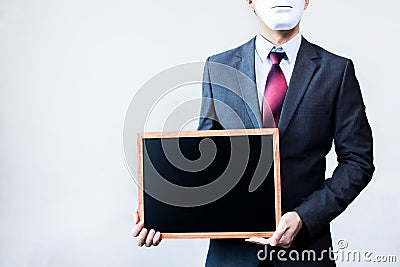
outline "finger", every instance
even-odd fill
[[[268,245],[270,244],[270,240],[269,239],[254,237],[252,237],[248,239],[245,239],[246,242],[255,243],[255,244],[264,245]]]
[[[290,247],[294,239],[297,234],[296,229],[292,228],[294,227],[289,227],[286,231],[284,235],[282,236],[277,245],[278,246],[280,246],[286,248]]]
[[[282,218],[276,230],[271,238],[270,243],[271,246],[277,246],[282,237],[288,229],[289,227],[287,221],[282,216]]]
[[[144,227],[144,222],[142,221],[140,222],[135,226],[137,227],[134,227],[132,231],[132,235],[133,237],[137,237],[141,231]]]
[[[279,242],[278,246],[280,246],[286,248],[290,247],[292,245],[293,241],[295,238],[298,232],[294,227],[289,227],[285,233],[279,241],[278,244]]]
[[[145,241],[148,231],[146,228],[143,228],[138,237],[138,246],[142,247],[144,245]]]
[[[145,242],[146,247],[149,247],[153,245],[153,239],[155,234],[155,230],[153,229],[151,229],[148,234]]]
[[[286,233],[288,232],[286,232],[279,241],[276,245],[277,246],[285,248],[289,248],[291,245],[293,239],[291,239],[291,237]]]
[[[156,233],[153,238],[153,244],[154,246],[158,246],[160,244],[161,240],[161,234],[160,232],[156,232]]]

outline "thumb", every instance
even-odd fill
[[[288,226],[283,216],[280,221],[276,230],[273,235],[270,239],[270,245],[272,246],[276,246],[279,242],[283,235],[284,235],[288,228]]]
[[[138,210],[137,212],[137,210],[132,213],[132,214],[134,222],[134,224],[138,224],[139,220]]]

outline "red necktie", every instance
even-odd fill
[[[285,56],[285,53],[271,52],[269,56],[270,60],[272,61],[272,65],[267,78],[264,94],[263,105],[263,128],[277,128],[280,116],[283,103],[286,93],[288,87],[283,71],[279,65],[282,60]],[[272,113],[273,116],[271,116],[271,111]]]

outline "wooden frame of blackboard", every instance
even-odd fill
[[[143,139],[166,138],[197,137],[236,136],[265,135],[273,135],[274,179],[275,203],[275,208],[276,228],[282,215],[281,204],[281,187],[280,164],[279,135],[279,128],[261,128],[259,129],[222,130],[187,131],[177,132],[159,132],[137,133],[138,167],[138,212],[140,221],[144,219],[144,211],[143,172]],[[161,239],[193,239],[200,238],[223,239],[239,238],[260,237],[271,237],[273,234],[275,229],[267,232],[225,232],[203,233],[161,233]]]

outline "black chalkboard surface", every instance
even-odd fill
[[[279,134],[278,129],[253,129],[245,130],[204,131],[170,133],[148,133],[138,134],[139,215],[145,224],[145,228],[160,231],[163,238],[245,238],[254,236],[267,237],[272,235],[281,216],[281,203],[279,159]]]

